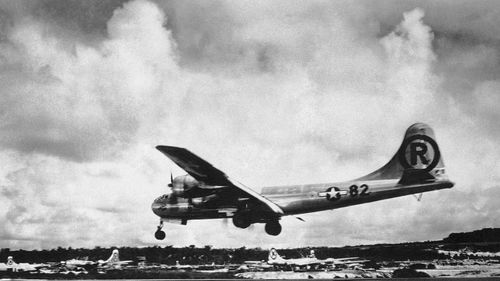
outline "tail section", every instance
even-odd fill
[[[11,267],[12,266],[16,266],[17,264],[14,260],[12,256],[8,256],[6,265]]]
[[[316,258],[315,253],[315,251],[314,250],[310,250],[310,252],[308,256],[306,257],[311,258]]]
[[[112,252],[111,256],[104,262],[109,263],[116,263],[120,262],[119,256],[119,252],[118,249],[114,249]]]
[[[357,180],[372,180],[395,179],[400,179],[400,184],[409,184],[434,180],[438,178],[446,178],[445,174],[444,165],[439,148],[437,144],[433,130],[428,125],[421,123],[416,123],[409,127],[406,132],[402,143],[397,152],[388,163],[381,168]]]
[[[275,248],[271,248],[273,249],[270,249],[268,257],[268,264],[281,264],[285,263],[285,261],[278,253]]]
[[[106,267],[119,268],[123,265],[130,263],[133,260],[125,260],[127,261],[120,260],[119,256],[119,252],[118,249],[114,249],[112,252],[111,256],[105,261],[101,260],[98,261],[98,265],[102,267]]]

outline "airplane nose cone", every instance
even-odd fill
[[[164,207],[163,204],[157,202],[153,202],[151,206],[151,208],[154,214],[159,215],[157,216],[161,216],[161,210],[165,208]]]

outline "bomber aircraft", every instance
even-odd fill
[[[277,236],[282,230],[279,220],[284,216],[328,210],[397,197],[453,187],[454,183],[449,180],[445,172],[443,160],[432,129],[427,124],[417,123],[408,128],[399,149],[389,162],[374,172],[350,181],[335,183],[313,184],[271,187],[263,187],[260,194],[235,180],[185,148],[162,145],[155,147],[188,173],[187,175],[170,177],[171,192],[158,197],[152,204],[152,211],[161,218],[155,236],[159,240],[165,239],[165,233],[162,229],[164,222],[187,224],[188,220],[226,218],[231,218],[234,225],[239,228],[246,228],[255,223],[264,223],[266,234]]]
[[[280,256],[275,248],[271,248],[268,255],[268,259],[267,263],[271,265],[280,266],[285,266],[291,268],[295,271],[300,270],[308,270],[312,268],[320,266],[324,266],[335,267],[341,265],[344,267],[353,267],[350,265],[354,265],[358,266],[369,261],[370,260],[362,260],[357,257],[336,258],[318,259],[315,255],[314,250],[311,250],[308,256],[300,258],[286,259]]]
[[[7,263],[0,263],[0,271],[22,272],[35,271],[39,268],[47,266],[47,264],[40,264],[20,263],[16,263],[13,258],[12,256],[8,256],[7,259]]]
[[[314,250],[311,250],[309,255],[306,257],[290,259],[286,259],[280,256],[275,248],[271,248],[268,255],[268,259],[267,263],[273,265],[279,265],[283,266],[283,265],[295,267],[301,267],[317,265],[325,263],[324,262],[324,261],[317,259],[314,253]]]
[[[74,269],[80,267],[87,267],[92,266],[96,263],[88,260],[88,257],[83,258],[85,259],[72,259],[64,261],[61,261],[61,264],[64,264],[66,268],[70,269]]]
[[[115,248],[112,252],[111,256],[106,260],[99,260],[97,263],[100,268],[121,268],[121,266],[126,265],[133,262],[132,260],[126,260],[124,261],[120,260],[119,255],[119,250]]]

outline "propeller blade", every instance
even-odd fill
[[[173,176],[171,171],[170,174],[170,184],[169,182],[168,187],[173,187]]]

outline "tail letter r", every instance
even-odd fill
[[[419,142],[412,142],[410,145],[410,161],[412,166],[418,165],[417,164],[417,156],[419,157],[422,164],[427,165],[429,164],[429,161],[425,155],[428,149],[425,143]]]

